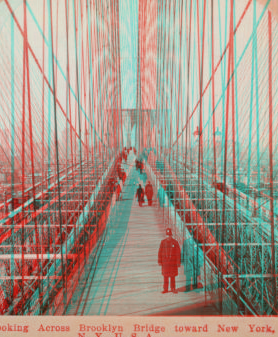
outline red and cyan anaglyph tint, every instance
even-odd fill
[[[277,229],[278,169],[277,165],[278,43],[278,16],[275,0],[50,0],[0,0],[0,304],[0,314],[7,315],[277,315]]]

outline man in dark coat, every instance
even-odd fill
[[[142,159],[139,161],[139,165],[140,173],[141,175],[143,173],[144,165]]]
[[[166,239],[162,240],[160,246],[158,256],[158,264],[162,266],[162,274],[164,277],[164,288],[162,292],[163,294],[168,292],[169,278],[170,278],[171,291],[176,294],[177,292],[175,284],[175,278],[178,274],[178,269],[181,264],[181,252],[179,244],[177,240],[173,239],[171,229],[167,227],[166,233],[168,236]]]
[[[117,181],[116,188],[116,198],[117,202],[118,200],[122,200],[121,192],[121,188],[120,181]]]
[[[147,197],[148,201],[148,205],[151,206],[152,206],[153,190],[153,188],[149,180],[147,184],[145,187],[145,193]]]
[[[139,184],[139,188],[137,189],[136,196],[138,199],[139,206],[142,207],[142,203],[144,202],[144,191],[142,187],[141,188],[141,184]]]

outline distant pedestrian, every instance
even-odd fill
[[[118,179],[116,190],[116,199],[117,201],[122,200],[121,193],[121,187],[120,182]]]
[[[125,183],[127,176],[126,172],[124,170],[122,173],[121,179],[123,183],[124,185]]]
[[[143,172],[144,166],[143,163],[142,159],[139,163],[140,173],[141,175]]]
[[[172,293],[177,293],[175,281],[175,278],[178,274],[178,269],[181,264],[181,252],[179,244],[177,240],[173,239],[172,234],[172,230],[168,227],[166,231],[167,238],[161,241],[161,242],[158,254],[158,264],[162,266],[162,274],[164,278],[164,282],[162,294],[163,294],[168,292],[169,282],[170,277],[170,285]]]
[[[147,197],[148,201],[148,205],[151,206],[152,206],[153,190],[153,188],[149,180],[147,184],[145,187],[145,193]]]
[[[141,184],[139,184],[139,188],[137,189],[136,196],[138,199],[139,206],[142,207],[142,203],[144,202],[144,191],[142,187],[141,188]]]

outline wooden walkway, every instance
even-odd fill
[[[108,231],[106,241],[101,253],[96,271],[91,273],[87,280],[83,280],[73,296],[72,303],[68,309],[67,315],[184,315],[219,315],[212,304],[205,306],[204,292],[202,288],[185,292],[187,284],[184,274],[183,265],[179,270],[179,275],[176,279],[178,294],[168,293],[162,295],[163,283],[163,278],[161,274],[161,268],[156,261],[160,242],[165,236],[165,225],[163,221],[163,211],[158,207],[156,199],[152,207],[145,205],[139,208],[135,195],[140,175],[136,170],[132,169],[123,190],[123,200],[116,203],[115,214],[108,223]]]

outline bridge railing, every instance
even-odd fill
[[[206,300],[214,303],[218,306],[218,286],[217,271],[214,264],[210,260],[202,248],[202,243],[196,242],[189,228],[195,225],[200,226],[201,222],[189,225],[191,226],[186,226],[185,222],[181,218],[175,207],[168,197],[167,193],[165,192],[164,214],[167,222],[167,226],[171,226],[182,248],[182,261],[184,265],[184,269],[186,276],[186,282],[188,285],[193,282],[196,287],[200,286],[200,284],[205,285],[205,294]],[[157,191],[162,188],[163,183],[165,185],[164,177],[159,173],[157,171],[153,161],[149,159],[146,169]],[[225,303],[223,309],[226,314],[236,314],[236,306],[233,300],[228,295],[224,288],[223,293],[223,298]],[[198,259],[198,268],[196,268],[196,259]],[[167,174],[171,171],[166,170]],[[189,203],[189,198],[187,195],[187,199]],[[189,207],[193,209],[192,204]]]
[[[61,265],[62,256],[67,259],[66,263],[69,270],[74,267],[77,254],[81,254],[82,249],[78,245],[71,248],[69,244],[78,231],[76,223],[78,218],[83,215],[88,216],[100,212],[83,209],[81,200],[72,200],[80,198],[83,192],[84,202],[95,186],[89,175],[83,177],[83,181],[79,180],[80,175],[77,165],[74,170],[69,171],[59,179],[62,220],[62,224],[59,223],[58,208],[57,178],[51,187],[51,196],[48,188],[45,194],[47,199],[39,209],[30,210],[32,199],[27,201],[24,205],[9,214],[2,226],[0,251],[4,254],[0,255],[0,265],[5,269],[0,282],[1,286],[0,307],[2,313],[17,314],[23,313],[36,314],[40,311],[52,301],[51,295],[52,289],[57,289],[63,276]],[[99,175],[101,169],[96,172],[90,166],[90,174],[94,176],[100,185],[104,182]],[[92,231],[97,225],[85,225],[83,237]],[[18,250],[18,244],[21,243],[23,232],[25,240],[22,250]],[[54,243],[49,246],[50,250],[46,250],[50,238]],[[21,291],[19,287],[19,282],[25,284]],[[79,229],[81,230],[82,224],[78,223]],[[12,301],[6,300],[12,297]],[[62,255],[60,248],[62,244]],[[22,219],[19,218],[22,212]],[[66,245],[66,255],[64,249]]]
[[[204,244],[211,261],[215,261],[215,257],[211,259],[211,252],[216,249],[216,253],[220,248],[224,249],[228,260],[234,268],[221,272],[221,268],[217,267],[217,271],[220,278],[219,286],[224,283],[229,291],[229,296],[237,302],[239,307],[238,311],[242,313],[255,314],[267,312],[268,314],[276,310],[275,309],[271,300],[273,291],[270,280],[274,277],[271,274],[271,244],[269,243],[270,233],[270,224],[252,216],[252,212],[241,205],[239,198],[234,198],[234,193],[230,195],[231,189],[226,190],[226,194],[224,199],[223,192],[211,185],[206,177],[200,181],[197,174],[187,171],[188,180],[195,181],[191,187],[190,182],[185,183],[190,200],[192,199],[197,209],[197,213],[204,219],[196,223],[196,228],[201,228],[204,224],[207,231],[212,230],[214,234],[215,238],[223,228],[225,235],[221,237],[223,241],[214,243],[206,239]],[[180,170],[174,162],[174,166],[178,175],[173,177],[172,182],[181,181],[184,177],[184,167]],[[254,255],[261,254],[258,252],[263,252],[264,266],[263,271],[260,259],[254,259]],[[189,222],[193,222],[192,217],[196,217],[196,211],[191,211],[188,206],[179,208],[183,208],[188,209],[190,216]],[[260,284],[264,281],[265,287],[253,287],[255,279]],[[164,171],[169,175],[168,171],[173,171],[165,160],[164,166],[168,169]],[[178,192],[179,183],[174,183],[175,189],[175,194]],[[235,229],[237,228],[238,237],[235,242]],[[179,199],[179,195],[175,195],[175,203]],[[210,209],[204,209],[206,204],[210,205]],[[222,293],[222,308],[225,304],[223,301],[223,290]],[[208,218],[209,213],[214,214],[212,218]],[[225,208],[221,207],[225,199]],[[213,206],[217,199],[217,207]],[[223,219],[218,216],[222,214]],[[186,199],[182,196],[181,200]],[[217,262],[216,266],[220,266]],[[213,219],[219,219],[211,221]]]

